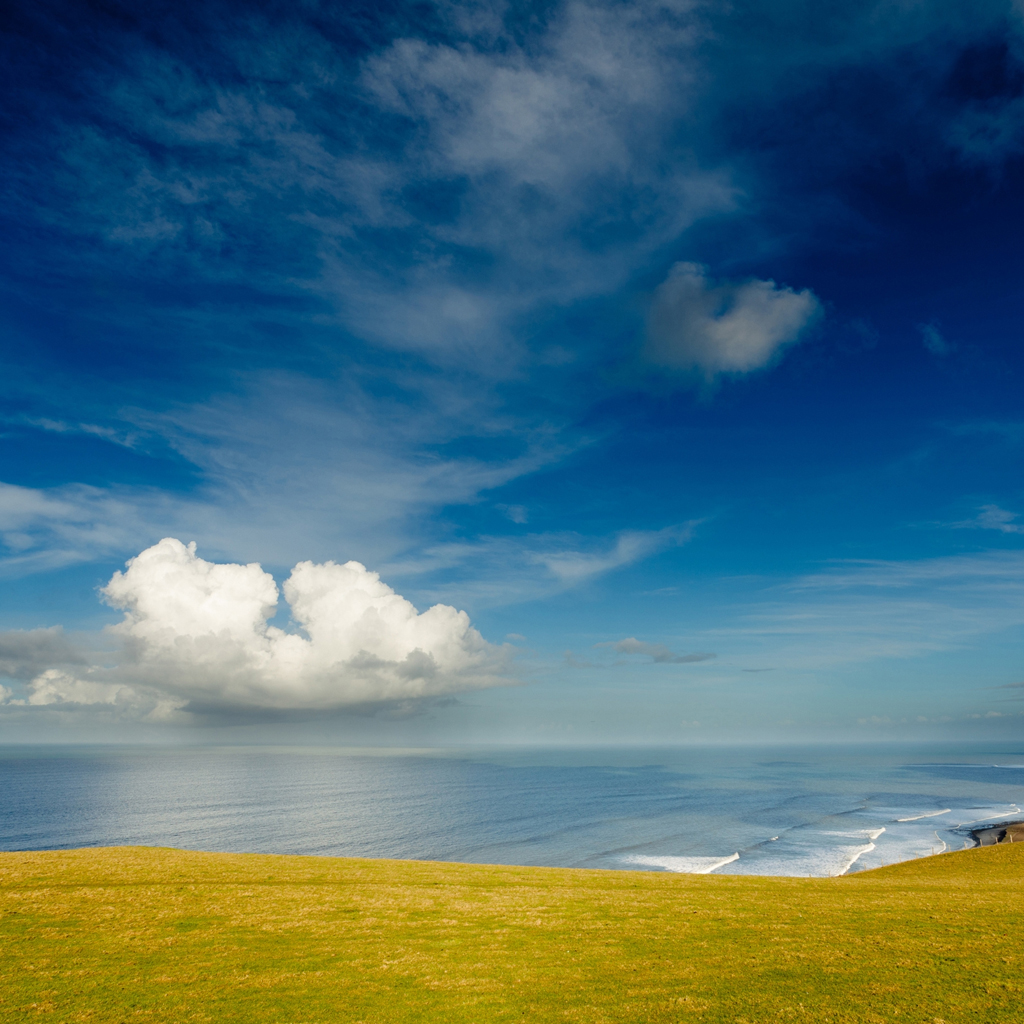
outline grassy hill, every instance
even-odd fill
[[[167,849],[131,848],[0,854],[0,1021],[216,1021],[277,1024],[305,1022],[580,1022],[799,1021],[1024,1022],[1024,843],[954,853],[838,879],[778,879],[480,866],[438,863],[193,853]]]

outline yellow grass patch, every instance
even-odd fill
[[[132,848],[0,854],[0,1020],[72,1022],[237,1021],[253,1024],[448,1022],[750,1022],[1024,1022],[1024,939],[1021,934],[1024,842],[949,854],[839,879],[770,879],[280,856],[206,854],[164,849]]]

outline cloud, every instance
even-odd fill
[[[928,559],[900,561],[870,560],[845,560],[837,562],[827,571],[801,576],[787,586],[794,591],[833,590],[837,591],[862,589],[868,591],[922,587],[945,587],[955,592],[970,586],[991,587],[993,596],[1005,587],[1015,592],[1018,584],[1024,584],[1024,554],[1017,552],[993,551],[969,556],[952,556]]]
[[[780,670],[833,668],[885,659],[907,659],[966,649],[982,652],[1006,640],[1012,642],[1024,624],[1024,553],[998,551],[983,554],[907,561],[860,561],[837,564],[829,570],[797,578],[781,586],[767,587],[758,600],[745,599],[732,610],[733,625],[700,631],[701,641],[776,664]]]
[[[492,362],[495,344],[510,343],[494,328],[541,302],[563,303],[612,291],[655,251],[704,215],[732,208],[735,192],[724,173],[699,167],[690,151],[680,161],[665,157],[678,144],[673,129],[691,106],[696,76],[695,46],[704,32],[693,7],[671,4],[626,5],[576,1],[554,7],[546,19],[534,23],[528,36],[493,21],[493,31],[446,43],[402,38],[365,60],[360,79],[367,98],[384,118],[399,116],[410,130],[399,159],[377,156],[361,177],[373,183],[364,210],[392,225],[406,224],[416,213],[394,201],[410,188],[435,198],[433,224],[418,223],[436,257],[400,274],[405,287],[399,296],[387,281],[368,281],[339,253],[343,268],[324,274],[329,287],[343,286],[347,305],[362,331],[390,343],[466,352],[486,338]],[[438,216],[437,204],[451,211]]]
[[[20,576],[113,557],[119,560],[162,537],[187,531],[220,560],[247,560],[255,554],[274,567],[290,566],[304,556],[323,561],[339,548],[380,567],[390,577],[453,573],[443,590],[431,586],[416,599],[464,602],[469,597],[492,605],[532,598],[574,586],[689,540],[697,523],[676,524],[659,530],[625,530],[608,537],[589,538],[569,532],[481,538],[467,542],[430,544],[432,515],[440,508],[473,503],[484,493],[560,460],[572,449],[571,441],[549,430],[525,431],[516,447],[500,436],[510,417],[488,419],[487,403],[448,398],[449,422],[440,417],[444,394],[427,406],[365,401],[342,386],[334,397],[320,384],[280,373],[275,383],[258,376],[243,395],[215,397],[204,403],[159,414],[132,413],[145,431],[189,460],[202,482],[186,493],[134,486],[102,488],[80,485],[41,489],[0,484],[0,570],[0,576]],[[465,456],[448,444],[439,455],[436,442],[456,439],[474,416],[480,439]],[[524,505],[497,506],[521,526],[528,517]],[[485,444],[491,434],[499,437],[499,450],[488,459]],[[302,507],[303,531],[294,530],[295,507]]]
[[[157,690],[133,687],[120,682],[105,682],[95,677],[97,669],[93,668],[85,671],[75,670],[47,669],[31,680],[25,691],[25,697],[16,700],[8,690],[6,703],[9,712],[28,712],[35,715],[53,713],[64,719],[67,713],[87,715],[89,722],[101,718],[125,724],[132,722],[187,724],[190,717],[182,712],[188,701],[179,697],[169,697]]]
[[[962,521],[951,525],[957,528],[975,528],[996,530],[1008,534],[1024,534],[1024,523],[1018,523],[1013,521],[1019,518],[1019,514],[1008,511],[994,504],[982,506],[978,516],[971,520]]]
[[[975,163],[997,163],[1019,154],[1022,148],[1021,131],[1024,126],[1024,100],[1018,98],[988,109],[978,108],[966,110],[947,127],[946,138],[950,145],[968,161]]]
[[[27,703],[31,705],[45,705],[70,703],[86,705],[103,704],[116,704],[121,699],[134,703],[137,696],[134,691],[123,685],[105,683],[81,679],[74,675],[58,669],[47,669],[32,680],[29,687],[30,693]]]
[[[436,601],[456,592],[462,600],[472,600],[476,606],[502,606],[549,596],[582,585],[603,575],[643,560],[660,552],[689,542],[700,520],[652,530],[625,530],[609,536],[587,538],[575,533],[563,532],[511,537],[484,537],[472,542],[432,545],[413,558],[395,562],[384,567],[389,575],[430,580],[443,573],[445,581],[440,584],[419,583],[420,589]]]
[[[651,364],[668,369],[699,371],[709,380],[722,373],[746,373],[765,367],[787,346],[797,342],[820,313],[820,303],[809,289],[798,292],[769,280],[714,284],[707,276],[707,267],[693,263],[677,263],[656,291],[649,316],[646,358]]]
[[[324,558],[340,548],[376,565],[422,539],[424,528],[437,508],[475,502],[480,494],[557,461],[579,444],[550,427],[536,429],[507,413],[497,414],[489,396],[464,392],[438,381],[400,399],[369,395],[350,381],[319,381],[281,372],[246,374],[235,394],[218,394],[196,404],[173,406],[157,413],[133,408],[120,411],[146,446],[189,463],[195,484],[186,492],[129,485],[102,487],[75,484],[46,488],[0,485],[0,576],[23,575],[113,556],[121,560],[163,536],[188,532],[205,548],[226,559],[247,559],[254,551],[274,566],[292,565],[302,557]],[[458,454],[452,441],[473,437],[472,454]],[[302,507],[304,528],[301,535],[292,527],[297,505]],[[509,512],[521,522],[526,510],[516,505]],[[516,443],[508,442],[509,431],[518,433]],[[496,452],[487,445],[496,437]]]
[[[344,10],[233,25],[220,56],[155,47],[138,38],[120,63],[78,76],[98,113],[85,123],[67,126],[55,144],[64,165],[54,176],[78,179],[75,207],[38,215],[107,246],[208,280],[260,286],[261,301],[323,298],[343,325],[364,339],[488,376],[509,375],[524,354],[512,322],[542,306],[609,294],[701,217],[733,208],[736,192],[723,169],[702,166],[681,129],[701,88],[697,49],[708,29],[692,3],[619,4],[605,0],[574,0],[529,21],[494,10],[481,22],[462,4],[444,4],[449,30],[414,39],[400,20],[384,19],[375,47],[356,56],[335,39],[362,35]],[[267,252],[281,255],[268,267]]]
[[[946,126],[945,140],[965,161],[977,164],[998,163],[1018,155],[1022,148],[1021,130],[1024,125],[1024,69],[1020,59],[1020,4],[1013,4],[1017,30],[1002,39],[996,37],[971,42],[961,51],[948,76],[945,91],[959,102],[957,111]]]
[[[165,711],[174,704],[156,694],[138,691],[121,681],[110,681],[109,651],[97,651],[97,636],[86,634],[66,635],[60,626],[41,629],[0,632],[0,676],[26,684],[23,697],[17,697],[11,688],[0,686],[0,703],[11,707],[74,706],[81,708],[104,706],[131,717],[153,717],[158,705]]]
[[[505,515],[512,522],[521,525],[527,523],[529,517],[527,507],[520,505],[511,505],[499,504],[494,506]]]
[[[109,631],[124,643],[124,655],[116,673],[120,682],[182,699],[192,706],[313,709],[423,698],[508,683],[509,648],[488,644],[472,626],[466,613],[441,604],[421,613],[358,562],[296,565],[283,587],[298,632],[289,633],[268,624],[279,597],[274,579],[257,564],[218,564],[205,561],[178,540],[166,538],[129,561],[124,572],[116,572],[102,592],[109,604],[125,611],[125,619]],[[56,675],[35,681],[36,692],[84,695],[89,692]],[[116,696],[111,689],[100,689],[97,698],[108,702]]]
[[[559,549],[534,552],[530,557],[533,562],[544,566],[562,585],[573,586],[590,578],[649,557],[659,551],[686,543],[691,539],[696,523],[688,523],[652,531],[623,531],[618,534],[613,545],[602,552],[582,552],[578,550]]]
[[[77,646],[70,641],[59,626],[41,629],[0,632],[0,677],[25,680],[37,675],[43,667],[55,665],[86,665],[87,660]]]
[[[16,425],[23,425],[51,433],[70,435],[80,434],[101,439],[120,446],[131,449],[135,447],[138,439],[132,432],[96,424],[81,422],[76,423],[47,417],[21,415],[4,417],[1,421]]]
[[[956,349],[955,345],[947,340],[939,331],[935,324],[918,324],[918,330],[921,334],[924,347],[932,354],[940,357],[951,354]]]
[[[683,655],[678,655],[662,644],[654,644],[640,641],[635,638],[631,637],[615,642],[610,642],[594,645],[598,647],[610,647],[618,652],[628,654],[637,654],[650,656],[654,663],[681,664],[696,663],[713,659],[717,656],[712,653],[694,653]]]
[[[131,487],[105,489],[78,484],[46,489],[29,488],[0,482],[0,543],[8,552],[0,558],[0,575],[10,577],[50,570],[129,550],[153,532],[154,526],[184,513],[191,502],[170,496],[154,489]]]

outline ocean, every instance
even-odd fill
[[[11,851],[136,844],[200,850],[423,859],[479,863],[734,874],[834,876],[973,845],[970,828],[1024,817],[1024,750],[1003,746],[713,747],[618,749],[369,750],[271,747],[167,748],[0,746],[0,849]]]

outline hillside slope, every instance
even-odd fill
[[[788,879],[482,866],[420,862],[195,853],[168,849],[126,848],[0,854],[0,1021],[237,1021],[249,1024],[541,1021],[617,1022],[708,1021],[1024,1021],[1024,941],[1020,911],[1024,885],[1024,843],[947,854],[839,879]]]

